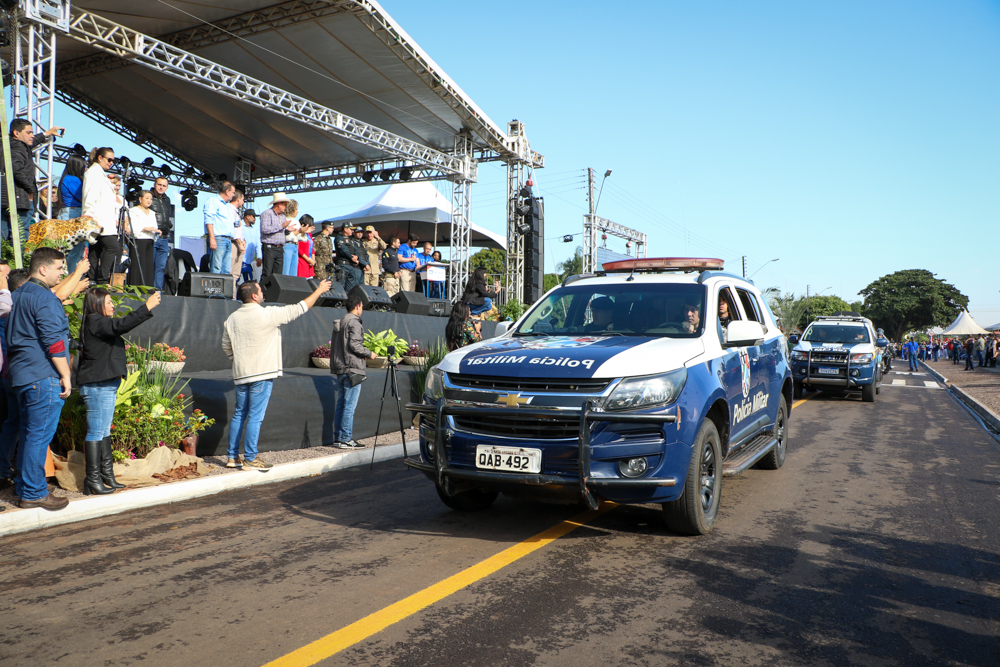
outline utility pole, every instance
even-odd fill
[[[587,167],[587,188],[588,214],[585,216],[583,234],[582,253],[582,271],[585,273],[594,271],[594,257],[593,257],[595,242],[595,221],[596,207],[594,194],[595,174],[593,168]]]
[[[742,274],[743,278],[747,278],[747,272],[746,255],[742,256]]]

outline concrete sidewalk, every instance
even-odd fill
[[[0,537],[37,529],[107,516],[147,507],[176,502],[212,495],[231,490],[295,479],[368,464],[372,461],[372,449],[340,452],[330,456],[276,465],[267,472],[245,471],[181,481],[152,487],[118,491],[109,495],[93,496],[72,500],[66,509],[52,511],[36,508],[0,512]],[[403,458],[404,449],[402,444],[380,446],[375,449],[375,462]],[[407,447],[411,454],[418,451],[418,442],[408,440]]]
[[[921,361],[920,364],[937,379],[946,385],[954,395],[980,418],[989,430],[996,434],[1000,433],[1000,368],[994,369],[977,367],[972,371],[966,371],[964,362],[954,365],[951,360],[942,359],[938,361]]]

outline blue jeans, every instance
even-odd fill
[[[76,244],[72,249],[70,249],[66,254],[67,271],[71,273],[75,270],[76,265],[83,259],[85,249],[89,246],[88,241],[86,239]],[[63,207],[59,214],[58,219],[63,220],[71,220],[82,216],[82,207]]]
[[[348,374],[337,374],[334,379],[334,392],[337,400],[334,417],[334,442],[349,442],[353,435],[353,419],[357,403],[360,396],[361,384],[352,387]]]
[[[5,398],[7,406],[7,416],[0,430],[0,478],[12,478],[16,451],[19,438],[20,422],[20,415],[18,403],[18,395],[16,391],[10,384],[9,379],[4,379],[2,383],[5,391]]]
[[[260,428],[273,387],[273,380],[263,380],[251,383],[235,385],[235,409],[229,428],[229,435],[228,458],[236,459],[239,454],[239,445],[241,433],[243,435],[244,457],[245,461],[254,461],[257,455],[257,447]]]
[[[100,382],[85,384],[80,387],[80,394],[86,407],[87,425],[86,441],[100,441],[109,436],[114,415],[117,392],[121,381],[118,377]]]
[[[170,251],[170,247],[168,239],[162,237],[155,239],[154,246],[154,287],[158,290],[162,290],[163,286],[165,270]]]
[[[298,260],[298,242],[293,242],[284,244],[283,253],[283,262],[282,273],[285,275],[297,276]]]
[[[28,228],[33,220],[34,208],[34,203],[32,202],[28,209],[18,209],[20,240],[22,247],[28,241]],[[9,242],[13,243],[13,239],[8,208],[4,207],[0,213],[0,222],[2,222],[2,237]]]
[[[216,236],[216,250],[209,250],[208,243],[206,239],[206,252],[210,253],[211,257],[210,264],[210,272],[217,274],[222,273],[229,274],[231,271],[231,239],[227,237]]]
[[[908,358],[909,366],[909,371],[918,371],[917,356],[914,354],[910,354]]]
[[[470,305],[470,312],[474,315],[489,311],[492,307],[492,300],[488,297],[484,297],[484,304],[481,306],[476,306]]]
[[[45,473],[45,465],[48,448],[54,436],[64,400],[58,396],[62,390],[58,378],[46,377],[34,383],[17,388],[21,418],[20,445],[17,455],[17,465],[18,473],[15,479],[15,491],[22,500],[40,500],[48,495]]]

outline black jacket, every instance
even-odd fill
[[[484,281],[476,281],[473,286],[467,285],[462,297],[462,301],[473,306],[481,306],[485,304],[485,298],[488,297],[496,300],[497,294],[491,290],[487,289]]]
[[[10,138],[11,148],[12,172],[13,173],[16,208],[20,210],[28,209],[38,193],[35,178],[36,169],[32,157],[31,148],[23,142],[16,139],[11,134]],[[0,202],[5,210],[8,206],[8,198],[6,178],[4,177],[0,186]]]
[[[163,232],[164,239],[173,227],[170,218],[171,201],[167,195],[159,195],[154,191],[152,194],[152,203],[150,207],[154,212],[156,216],[158,229]]]
[[[124,340],[122,336],[153,316],[144,304],[121,318],[112,318],[91,314],[86,317],[81,332],[81,350],[79,367],[76,380],[79,385],[94,383],[121,377],[127,374],[127,363]]]

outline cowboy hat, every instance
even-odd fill
[[[282,192],[277,192],[273,194],[272,205],[277,203],[286,202],[290,201],[286,194]]]

